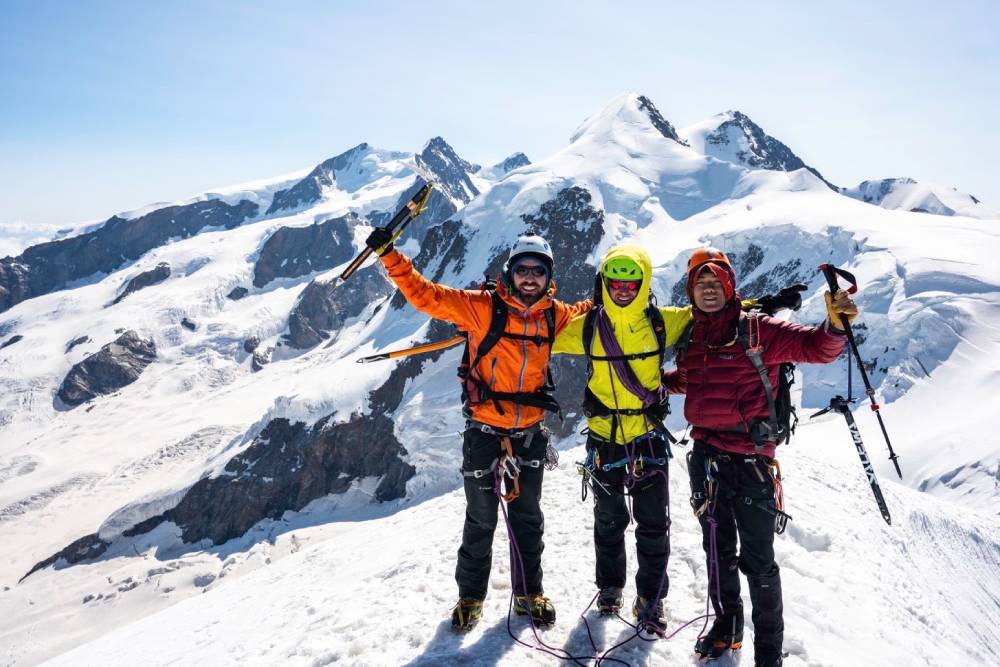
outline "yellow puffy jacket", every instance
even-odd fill
[[[643,277],[636,297],[628,306],[620,307],[613,302],[603,281],[600,281],[601,299],[622,351],[625,355],[657,350],[657,340],[645,311],[649,303],[652,263],[645,250],[635,244],[622,244],[612,248],[604,257],[598,271],[602,272],[605,264],[613,258],[625,256],[636,262],[642,269]],[[594,361],[592,374],[588,383],[589,390],[605,405],[614,409],[642,409],[642,401],[625,388],[615,373],[611,361]],[[584,314],[576,317],[555,338],[552,354],[585,354],[583,336]],[[665,346],[672,346],[678,339],[691,319],[691,306],[683,307],[660,307],[666,331]],[[662,381],[659,355],[652,355],[647,357],[628,361],[638,380],[649,389],[657,389]],[[619,426],[614,439],[618,442],[628,442],[649,432],[652,426],[643,415],[625,415],[619,417]],[[590,431],[601,438],[611,439],[611,417],[592,417],[587,420]],[[591,354],[595,356],[606,356],[595,326]]]

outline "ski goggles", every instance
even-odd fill
[[[638,290],[641,281],[633,280],[604,279],[607,285],[610,289],[618,290],[621,289],[626,289],[630,291],[634,291]]]
[[[536,277],[543,277],[547,275],[547,271],[545,267],[541,265],[537,265],[527,266],[519,263],[514,269],[514,274],[521,277],[525,277],[530,275]]]

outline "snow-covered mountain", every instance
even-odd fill
[[[454,375],[460,349],[381,364],[355,364],[363,356],[450,334],[407,305],[371,264],[334,291],[331,281],[362,246],[366,233],[393,213],[427,177],[441,184],[427,214],[413,223],[403,246],[423,273],[446,284],[470,287],[498,268],[515,236],[530,229],[547,235],[554,248],[559,296],[570,301],[590,294],[595,263],[608,247],[625,239],[645,245],[654,259],[654,290],[663,304],[682,302],[681,280],[689,250],[707,242],[728,250],[746,297],[799,281],[810,287],[797,321],[818,323],[825,315],[818,263],[830,262],[854,272],[860,280],[858,334],[906,480],[895,481],[874,416],[865,408],[855,413],[894,515],[893,528],[878,517],[846,427],[837,414],[806,423],[781,455],[793,522],[777,546],[786,577],[788,664],[982,664],[1000,659],[996,590],[1000,582],[1000,455],[987,434],[1000,405],[991,389],[1000,373],[1000,271],[993,260],[1000,232],[993,221],[921,215],[871,206],[834,192],[814,170],[783,157],[782,145],[745,122],[678,132],[647,97],[627,93],[582,122],[565,148],[537,162],[482,170],[435,137],[417,154],[360,145],[293,177],[121,216],[65,247],[41,246],[0,262],[0,346],[0,374],[0,557],[0,640],[11,664],[90,664],[211,660],[228,664],[440,664],[455,661],[542,665],[546,656],[514,646],[504,624],[509,581],[499,542],[486,623],[467,637],[452,637],[445,618],[454,593],[451,573],[461,520],[458,387]],[[542,638],[584,656],[595,652],[577,617],[593,594],[589,507],[579,502],[579,403],[582,363],[560,359],[555,366],[567,423],[554,423],[563,462],[547,479],[546,590],[559,607],[560,623]],[[675,626],[702,613],[705,575],[697,524],[686,511],[683,451],[672,467],[673,545],[670,603]],[[803,365],[796,386],[802,418],[846,391],[846,360],[825,367]],[[696,633],[692,628],[654,646],[634,642],[617,655],[632,664],[684,664]],[[628,635],[617,621],[593,621],[595,643],[607,647]],[[129,370],[126,378],[94,371],[110,357]],[[44,280],[68,256],[76,270]],[[515,635],[534,643],[530,629],[515,623]],[[670,426],[684,428],[677,400]],[[103,262],[76,254],[99,247]]]
[[[950,216],[956,215],[984,219],[1000,219],[1000,213],[990,208],[974,196],[949,187],[918,182],[909,178],[890,178],[862,182],[857,187],[841,189],[842,194],[883,208],[890,209]]]
[[[763,129],[740,111],[730,110],[711,117],[706,120],[681,129],[680,134],[692,148],[705,155],[755,169],[790,171],[806,168],[836,191],[836,186],[826,181],[816,169],[807,165],[786,145],[777,139],[765,133]]]

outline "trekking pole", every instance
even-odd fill
[[[461,334],[442,341],[427,343],[404,349],[387,352],[360,358],[356,360],[356,363],[366,363],[409,356],[419,354],[440,350],[448,349],[466,341],[466,336]]]
[[[891,517],[882,493],[874,470],[865,448],[857,425],[849,408],[849,401],[838,395],[831,399],[830,406],[814,414],[810,418],[817,417],[831,411],[835,411],[843,414],[846,420],[862,464],[881,514],[886,523],[891,525]]]
[[[885,425],[880,412],[880,407],[876,400],[874,391],[867,374],[849,321],[845,314],[840,314],[841,328],[846,332],[850,346],[856,359],[858,368],[865,387],[865,392],[869,398],[871,410],[875,413],[889,451],[889,458],[892,462],[900,479],[902,479],[901,469],[898,463],[898,457],[893,450]],[[841,276],[850,283],[847,293],[852,294],[857,293],[857,281],[854,275],[844,270],[837,268],[830,264],[821,264],[818,268],[823,272],[827,280],[831,293],[835,295],[839,288],[837,276]]]
[[[429,180],[421,188],[388,223],[385,228],[393,234],[390,243],[395,242],[413,219],[421,214],[427,206],[433,185]],[[349,264],[339,277],[340,281],[345,281],[375,252],[370,248],[367,247]]]

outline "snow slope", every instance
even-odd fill
[[[356,365],[355,358],[423,340],[428,319],[411,309],[372,303],[325,344],[302,352],[278,346],[290,310],[310,278],[336,276],[340,268],[302,278],[277,280],[236,302],[224,298],[234,286],[250,284],[256,252],[280,226],[306,226],[346,212],[383,210],[415,181],[414,162],[389,155],[357,182],[339,182],[313,204],[226,230],[211,231],[155,249],[131,266],[76,287],[23,302],[0,315],[0,333],[21,332],[27,339],[0,352],[0,529],[0,643],[10,664],[131,664],[141,659],[159,664],[211,660],[225,664],[343,664],[542,663],[549,659],[510,642],[502,612],[509,589],[504,546],[499,543],[486,621],[469,637],[452,637],[446,623],[462,509],[457,433],[462,429],[454,371],[459,351],[450,350],[408,382],[392,418],[415,472],[404,499],[378,504],[370,499],[379,479],[368,478],[222,545],[182,544],[172,523],[133,538],[119,538],[101,559],[69,567],[49,567],[16,584],[32,565],[89,532],[109,538],[171,506],[201,476],[217,474],[274,416],[313,422],[331,413],[369,412],[368,393],[385,382],[396,363]],[[842,419],[834,414],[804,425],[782,458],[793,523],[779,542],[779,562],[785,570],[789,665],[982,664],[997,661],[1000,454],[986,434],[1000,409],[993,387],[1000,369],[1000,270],[994,260],[1000,234],[990,221],[885,210],[839,195],[806,168],[780,172],[722,160],[688,147],[644,97],[620,95],[582,124],[562,151],[507,173],[497,184],[469,179],[481,193],[456,214],[457,230],[422,270],[449,285],[468,285],[569,187],[584,189],[603,218],[599,242],[577,261],[585,269],[618,240],[635,240],[650,249],[660,304],[674,301],[688,251],[706,242],[725,248],[737,262],[743,291],[767,290],[800,280],[810,286],[796,320],[812,324],[824,318],[818,263],[829,261],[854,272],[861,283],[859,333],[905,478],[895,481],[875,419],[863,406],[855,412],[894,516],[893,528],[881,523]],[[559,607],[560,623],[543,638],[582,654],[594,653],[577,618],[591,597],[590,510],[579,499],[579,438],[566,438],[561,468],[547,476],[546,590]],[[69,366],[113,337],[124,326],[154,338],[160,356],[135,383],[75,411],[58,411],[52,399]],[[669,604],[675,621],[692,619],[704,605],[704,569],[696,524],[686,510],[683,456],[672,464],[674,535]],[[797,383],[802,419],[844,391],[844,360],[825,367],[803,366]],[[632,664],[687,664],[694,628],[667,642],[631,646],[620,655]],[[176,269],[171,279],[105,309],[127,278],[164,260]],[[255,375],[241,341],[252,335],[276,349],[274,363]],[[617,621],[594,621],[596,643],[607,647],[628,630]],[[85,333],[93,340],[65,353],[66,343]],[[198,323],[194,332],[179,325],[182,315]],[[678,401],[670,425],[683,428]],[[446,253],[462,242],[460,260]]]
[[[971,195],[958,191],[956,188],[926,183],[921,183],[909,178],[892,178],[866,181],[853,188],[845,188],[841,192],[848,196],[883,208],[928,213],[947,216],[958,215],[984,219],[1000,219],[1000,212],[991,208]]]

